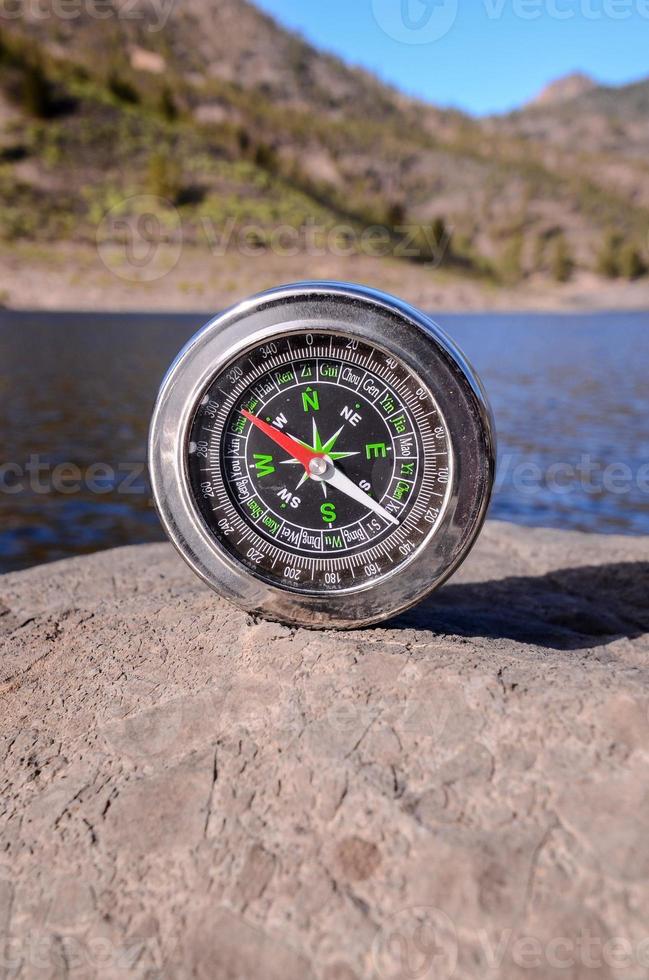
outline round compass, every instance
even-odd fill
[[[468,554],[484,520],[494,477],[494,437],[490,411],[482,387],[461,353],[430,319],[404,303],[364,287],[330,283],[307,283],[275,289],[237,306],[208,323],[179,354],[162,385],[153,418],[150,439],[150,469],[157,508],[166,531],[187,563],[215,590],[248,611],[293,624],[347,628],[381,621],[413,605],[447,578]]]

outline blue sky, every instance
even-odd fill
[[[649,0],[256,0],[257,5],[285,24],[302,32],[307,39],[355,64],[363,65],[407,92],[445,106],[455,106],[476,114],[505,111],[533,98],[547,82],[575,70],[587,72],[606,84],[621,84],[649,75]]]

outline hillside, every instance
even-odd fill
[[[5,242],[94,242],[104,214],[112,208],[129,220],[136,218],[144,196],[163,198],[157,217],[164,226],[179,214],[184,242],[206,249],[227,239],[231,250],[252,239],[259,251],[280,249],[287,228],[292,248],[325,247],[342,242],[347,249],[443,267],[452,275],[510,286],[530,277],[563,281],[581,269],[635,277],[643,274],[649,213],[649,82],[618,90],[595,88],[542,101],[508,117],[480,121],[411,100],[369,75],[311,47],[243,0],[193,0],[157,7],[139,0],[121,17],[119,5],[110,7],[113,16],[5,22],[0,32],[0,235]]]
[[[566,102],[597,88],[597,84],[593,78],[581,72],[576,72],[555,80],[546,86],[530,104],[532,106],[551,106]]]
[[[583,75],[571,75],[548,86],[533,103],[520,112],[509,117],[509,122],[514,122],[514,130],[527,136],[536,135],[567,148],[568,144],[566,128],[568,121],[572,123],[572,142],[574,147],[576,138],[586,138],[586,145],[579,143],[580,149],[603,153],[610,152],[626,160],[649,150],[649,78],[624,86],[599,86]]]

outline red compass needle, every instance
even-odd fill
[[[282,432],[246,410],[242,410],[241,414],[286,452],[304,466],[305,470],[310,474],[310,464],[315,459],[324,457],[323,453],[314,452],[290,436]]]

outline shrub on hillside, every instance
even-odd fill
[[[170,155],[169,151],[157,151],[149,159],[147,178],[148,191],[154,195],[175,204],[179,202],[183,188],[181,167]]]
[[[272,173],[276,172],[278,168],[278,162],[277,155],[273,147],[263,142],[261,142],[256,145],[253,158],[256,165],[257,166]]]
[[[551,270],[554,280],[560,283],[566,283],[571,279],[575,267],[575,263],[565,235],[561,234],[557,238],[554,244],[551,263]]]
[[[610,231],[606,234],[603,245],[597,257],[597,270],[599,274],[609,278],[617,278],[621,277],[630,280],[634,280],[646,275],[649,270],[641,251],[632,243],[625,243],[623,237],[619,233]]]
[[[596,270],[599,275],[608,278],[617,278],[620,274],[620,255],[622,247],[622,237],[616,232],[610,231],[605,234],[603,243],[597,257],[596,266]]]
[[[406,220],[406,210],[405,206],[402,202],[396,201],[388,204],[386,211],[386,223],[390,229],[394,229],[403,225]]]
[[[505,285],[512,286],[518,284],[523,277],[523,252],[524,240],[522,234],[518,233],[512,236],[506,244],[501,257],[500,266],[500,276],[502,281]]]
[[[634,246],[630,244],[623,247],[620,253],[619,260],[619,270],[622,277],[629,280],[635,280],[647,274],[648,269],[643,257],[638,249]]]
[[[139,94],[136,89],[130,82],[119,75],[115,72],[111,72],[108,78],[107,83],[108,89],[119,101],[130,104],[138,104],[140,100]]]
[[[53,87],[51,83],[40,66],[36,64],[29,64],[25,67],[20,91],[20,101],[26,112],[33,116],[43,119],[51,117],[55,110],[55,103]]]
[[[159,105],[159,110],[164,119],[170,122],[174,122],[178,117],[178,109],[172,93],[169,87],[165,86],[160,94]]]

